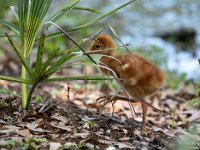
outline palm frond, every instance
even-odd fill
[[[37,33],[40,28],[40,26],[42,23],[49,8],[52,1],[53,0],[32,0],[30,8],[30,14],[28,18],[27,27],[27,55],[29,55],[33,46]]]
[[[15,24],[8,22],[4,20],[0,20],[0,24],[1,24],[9,28],[15,32],[15,33],[19,34],[19,30],[18,26],[15,25]]]
[[[0,75],[0,80],[4,80],[8,81],[21,83],[32,84],[32,81],[31,80],[21,79],[13,77],[6,76]]]
[[[75,5],[79,3],[78,2],[81,0],[74,0],[73,2],[67,5],[67,7],[61,10],[54,14],[46,20],[48,21],[55,22],[56,21],[64,14],[69,11],[72,10]]]
[[[122,5],[121,5],[118,7],[104,14],[103,14],[96,18],[92,20],[77,27],[67,30],[66,32],[69,32],[77,30],[83,28],[87,27],[101,20],[110,15],[111,15],[121,9],[132,3],[136,1],[137,0],[132,0],[128,2]],[[63,32],[58,32],[60,33],[54,33],[47,36],[48,38],[55,37],[63,36],[64,35]]]
[[[98,14],[103,14],[101,12],[95,9],[93,9],[85,7],[84,7],[77,6],[72,9],[74,10],[81,10],[91,12]]]
[[[15,6],[10,6],[11,11],[12,11],[16,18],[19,23],[18,9],[17,11],[17,8]]]
[[[42,60],[43,56],[42,58],[44,52],[44,48],[45,38],[45,27],[43,27],[43,30],[40,37],[38,49],[37,54],[35,65],[35,76],[38,77],[41,75],[42,65]]]
[[[108,78],[108,76],[79,76],[77,77],[64,77],[60,78],[62,77],[58,78],[50,78],[44,81],[45,82],[50,83],[48,82],[53,82],[58,81],[59,82],[66,81],[70,81],[85,80],[110,80],[114,78]]]
[[[34,76],[33,78],[33,72],[29,65],[28,61],[27,63],[27,58],[26,60],[19,48],[18,49],[16,45],[10,36],[6,33],[6,35],[9,41],[17,55],[26,69],[29,74],[29,75],[33,80]]]

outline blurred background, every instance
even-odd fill
[[[102,27],[106,27],[103,33],[111,34],[114,37],[108,26],[111,26],[125,44],[129,44],[128,48],[132,52],[143,53],[141,54],[158,64],[169,74],[169,78],[174,78],[175,75],[179,80],[186,79],[191,79],[196,81],[200,81],[198,58],[200,58],[200,17],[198,17],[200,9],[200,2],[193,0],[169,0],[165,1],[155,0],[150,1],[146,0],[138,0],[114,14],[102,20],[97,24],[94,24],[88,27],[70,33],[76,41],[89,37],[97,33]],[[75,10],[65,14],[66,15],[56,23],[66,30],[78,26],[95,18],[100,14],[96,13],[92,13],[87,11],[82,11]],[[106,0],[96,1],[84,0],[79,3],[78,6],[83,6],[87,8],[92,8],[98,10],[99,13],[104,13],[109,11],[126,2],[117,0]],[[11,5],[15,5],[17,1],[4,0],[0,0],[0,18],[16,22],[14,16],[9,7]],[[71,46],[64,38],[57,38],[48,42],[47,48],[51,50],[58,46],[64,49]],[[67,0],[53,0],[53,4],[50,11],[55,12],[65,7]],[[5,45],[0,44],[0,53],[1,57],[5,57],[5,55],[12,55],[11,53],[7,52],[9,48]],[[8,30],[0,24],[0,34],[2,35]],[[4,38],[0,38],[0,42],[6,42]],[[123,48],[119,48],[119,53],[124,51]],[[119,47],[122,45],[116,40]],[[54,27],[50,31],[55,32]]]
[[[113,27],[124,43],[130,44],[129,49],[133,51],[139,51],[146,54],[146,56],[151,57],[155,61],[160,62],[164,69],[170,71],[177,72],[179,75],[185,73],[187,79],[193,78],[191,79],[199,80],[199,68],[198,59],[200,56],[200,18],[198,15],[200,11],[200,2],[192,0],[169,0],[165,1],[155,0],[150,1],[146,0],[139,0],[117,13],[109,17],[102,22],[102,25],[109,25]],[[124,1],[109,0],[102,0],[93,4],[96,9],[101,8],[102,11],[106,11],[117,6],[118,5],[124,3]],[[89,0],[85,0],[81,4],[88,7],[91,5]]]
[[[129,51],[133,53],[138,53],[149,59],[164,70],[166,74],[166,85],[157,93],[150,98],[152,105],[171,114],[160,113],[150,109],[148,116],[148,125],[152,127],[156,132],[153,136],[148,133],[148,138],[138,138],[149,142],[149,137],[159,146],[163,145],[162,137],[174,137],[184,132],[185,137],[180,136],[183,140],[180,145],[180,149],[190,149],[194,144],[199,145],[199,126],[195,127],[191,126],[195,121],[199,121],[200,111],[200,66],[198,60],[200,57],[200,0],[136,0],[135,2],[96,23],[84,28],[70,32],[70,36],[77,42],[96,34],[103,28],[105,28],[102,33],[110,34],[116,42],[118,47],[117,52],[118,54],[126,52],[122,45],[117,39],[109,27],[112,27],[123,43],[128,46]],[[99,97],[110,93],[115,95],[120,88],[116,81],[76,81],[69,81],[40,84],[34,92],[34,100],[35,108],[41,108],[46,110],[47,104],[51,103],[51,99],[59,100],[68,102],[70,109],[63,107],[68,112],[74,109],[72,103],[82,109],[86,109],[91,108],[102,112],[102,106],[95,100]],[[20,40],[10,29],[2,25],[2,19],[17,24],[17,21],[12,6],[16,6],[17,0],[0,0],[0,75],[8,75],[14,77],[19,77],[20,73],[21,63],[17,57],[5,36],[6,31],[13,36],[15,42],[20,46]],[[60,19],[56,23],[66,31],[78,27],[91,21],[129,1],[127,0],[80,0],[76,8],[68,12]],[[88,63],[86,59],[85,63],[79,60],[74,63],[68,62],[55,76],[63,76],[67,77],[71,76],[100,75],[96,66]],[[56,59],[63,55],[66,51],[74,45],[65,36],[57,36],[45,39],[45,48],[44,61],[48,57],[51,51],[59,48],[64,51],[59,52]],[[111,104],[106,105],[107,112],[119,116],[122,121],[127,120],[132,117],[132,112],[127,102],[117,101],[115,107]],[[19,84],[0,80],[0,93],[19,96],[20,89]],[[53,3],[49,12],[49,16],[69,6],[69,2],[76,2],[73,0],[52,0]],[[6,122],[17,124],[11,119],[10,114],[19,114],[18,111],[12,111],[15,105],[17,110],[19,107],[19,102],[12,101],[8,103],[12,105],[12,109],[8,109],[7,104],[5,114],[9,111],[5,118]],[[48,115],[61,111],[60,115],[63,117],[63,110],[56,104],[48,106]],[[34,67],[36,56],[37,48],[34,48],[31,57],[31,66]],[[56,28],[51,26],[48,31],[49,34],[60,32]],[[188,132],[195,135],[193,137],[186,132],[179,129],[192,129]],[[63,136],[57,136],[62,139],[68,139],[65,131]],[[86,51],[90,48],[91,42],[84,46]],[[95,127],[93,133],[97,129],[95,123],[91,122],[91,127]],[[141,115],[141,109],[136,107],[137,114]],[[125,136],[130,129],[132,138],[132,127],[126,131]],[[89,121],[88,117],[84,115],[81,119],[84,118]],[[142,121],[140,117],[134,119],[138,121]],[[73,123],[72,132],[79,130],[74,130],[74,124]],[[83,125],[78,119],[78,124]],[[162,139],[162,144],[157,143]],[[51,107],[54,111],[49,112]],[[109,129],[104,131],[108,134]],[[37,104],[42,101],[41,105]],[[118,135],[116,140],[119,141]],[[85,7],[84,11],[81,7]],[[67,128],[67,132],[71,124]],[[156,138],[152,138],[155,134]],[[80,128],[85,130],[85,127]],[[36,40],[36,47],[38,43]],[[33,121],[31,116],[31,123]],[[24,130],[24,123],[22,126]],[[46,126],[44,125],[46,132]],[[41,137],[47,137],[46,135]]]

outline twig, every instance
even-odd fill
[[[52,24],[57,27],[60,31],[62,31],[65,36],[77,47],[90,59],[93,63],[97,64],[92,58],[89,54],[85,53],[85,50],[74,41],[71,37],[71,36],[68,35],[67,32],[66,32],[60,27],[56,24],[52,22],[46,22]]]
[[[129,54],[135,63],[137,64],[136,60],[134,58],[130,52],[127,47],[129,44],[124,44],[114,30],[110,25],[109,27],[110,29],[118,40],[123,46]]]
[[[113,98],[112,97],[114,96],[111,95],[109,96],[103,96],[98,98],[97,101],[99,101],[99,103],[100,103],[104,102],[104,104],[102,105],[105,105],[109,103],[110,102],[118,100],[126,101],[135,103],[139,102],[143,102],[143,101],[134,99],[132,98],[130,98],[118,95]],[[147,102],[144,101],[144,103],[147,104],[147,105],[155,110],[165,113],[170,114],[170,113],[164,111],[157,108],[156,108]],[[106,99],[110,98],[109,99],[109,100]],[[103,101],[107,101],[105,102]]]
[[[67,83],[67,96],[69,102],[70,100],[70,86],[68,81]]]

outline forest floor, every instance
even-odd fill
[[[131,110],[128,102],[122,101],[118,101],[113,104],[108,104],[104,106],[95,100],[108,92],[98,83],[89,83],[84,86],[84,82],[67,82],[48,84],[40,84],[34,94],[35,96],[32,101],[32,105],[33,111],[29,112],[24,112],[21,108],[21,99],[19,95],[20,89],[19,84],[0,80],[0,146],[1,149],[46,149],[54,150],[58,149],[107,149],[111,150],[118,149],[175,149],[191,147],[195,148],[200,147],[200,114],[199,107],[189,107],[188,101],[196,97],[194,90],[194,84],[190,82],[183,82],[176,90],[164,87],[156,94],[150,98],[151,105],[168,113],[157,111],[149,107],[147,119],[147,132],[141,132],[141,105],[134,105],[135,114]],[[19,69],[15,69],[17,75]],[[109,93],[114,94],[110,89]]]

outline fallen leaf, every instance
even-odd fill
[[[59,113],[56,113],[52,115],[51,118],[58,120],[62,122],[67,123],[68,121],[66,117],[58,114]]]
[[[17,135],[18,134],[26,138],[27,139],[31,138],[33,136],[29,133],[31,132],[27,129],[23,129],[25,130],[21,130],[17,131]]]
[[[122,137],[124,138],[119,138],[120,141],[127,141],[131,138],[129,137]]]
[[[112,141],[100,139],[98,139],[98,142],[102,144],[111,145],[112,145]]]
[[[58,150],[58,148],[62,145],[60,143],[56,142],[51,142],[49,143],[50,147],[49,150]]]
[[[72,136],[85,138],[90,134],[88,133],[76,133]]]
[[[120,142],[114,142],[113,144],[119,147],[119,149],[126,148],[134,149],[136,147],[134,145],[128,142],[122,142],[124,143]]]
[[[53,126],[52,124],[53,127],[64,130],[70,132],[71,132],[73,128],[71,127],[73,126]]]

